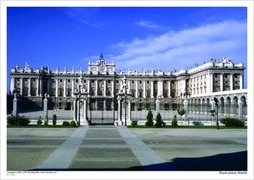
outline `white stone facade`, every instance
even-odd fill
[[[88,63],[88,70],[69,70],[65,69],[50,70],[49,67],[43,67],[38,69],[32,68],[27,64],[22,68],[16,67],[11,70],[11,80],[10,89],[11,93],[16,92],[22,97],[42,99],[44,94],[47,93],[53,103],[54,108],[73,109],[74,90],[78,85],[80,76],[82,78],[82,82],[88,93],[90,109],[95,110],[105,109],[109,111],[117,108],[117,105],[113,105],[117,102],[116,95],[122,87],[122,77],[126,75],[128,91],[132,93],[131,108],[132,111],[147,109],[155,109],[155,101],[158,96],[161,99],[164,105],[161,105],[162,109],[174,109],[174,104],[187,92],[191,99],[197,99],[205,96],[210,97],[217,93],[240,91],[244,88],[244,72],[245,68],[242,63],[235,63],[228,59],[216,60],[212,59],[201,65],[197,65],[193,68],[178,71],[164,72],[157,70],[146,71],[130,70],[126,72],[115,72],[115,63],[107,63],[102,54],[96,63]]]

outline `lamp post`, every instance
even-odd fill
[[[127,79],[125,75],[124,76],[122,79],[123,84],[124,96],[125,100],[124,98],[124,102],[125,108],[124,106],[125,110],[125,117],[124,115],[125,119],[125,127],[127,125],[126,122],[126,105],[127,91]]]
[[[216,124],[217,129],[219,129],[219,125],[218,116],[218,112],[219,106],[218,105],[219,101],[218,100],[215,96],[214,98],[215,104],[217,109],[216,114],[217,115]]]
[[[184,98],[184,103],[183,101],[184,105],[185,114],[184,117],[185,115],[185,120],[188,119],[188,125],[189,125],[188,110],[188,98],[190,97],[190,93],[187,91],[186,90],[183,94]]]

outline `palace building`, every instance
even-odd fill
[[[48,67],[36,68],[32,68],[27,64],[22,68],[17,66],[11,70],[11,76],[10,90],[12,94],[16,92],[22,101],[30,102],[31,106],[27,105],[27,108],[42,108],[44,96],[46,92],[49,100],[49,108],[54,109],[74,110],[75,88],[76,89],[80,83],[88,94],[89,106],[89,111],[108,111],[117,110],[117,95],[122,91],[123,83],[123,77],[126,78],[127,93],[131,94],[131,98],[130,111],[140,111],[146,109],[155,109],[155,101],[158,96],[161,101],[161,109],[166,110],[175,110],[179,101],[182,97],[187,95],[192,103],[201,103],[216,94],[226,95],[218,99],[224,103],[229,101],[233,102],[234,95],[229,98],[230,92],[237,92],[243,90],[244,84],[244,72],[245,68],[242,63],[235,63],[226,57],[220,60],[215,59],[211,59],[200,65],[195,64],[195,67],[179,71],[165,72],[158,70],[143,71],[131,70],[124,72],[120,71],[116,72],[114,63],[107,63],[102,54],[97,62],[91,63],[89,61],[87,70],[73,70],[61,69],[52,70]],[[238,99],[242,98],[239,95]],[[246,100],[246,95],[243,100]]]

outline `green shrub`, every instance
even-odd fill
[[[73,127],[76,127],[76,122],[75,121],[71,121],[70,125]]]
[[[150,108],[146,117],[147,120],[145,124],[147,126],[153,126],[153,115],[151,110]]]
[[[37,124],[38,126],[42,125],[43,121],[42,123],[42,119],[40,115],[37,121]]]
[[[132,128],[133,127],[137,126],[137,121],[132,121],[131,124]]]
[[[162,118],[159,112],[156,117],[156,121],[155,126],[158,127],[162,127],[162,121],[163,123]]]
[[[172,121],[172,127],[178,127],[177,119],[176,115],[175,115]]]
[[[210,115],[213,116],[215,116],[215,110],[211,109],[210,111]]]
[[[53,122],[54,127],[56,124],[57,118],[56,114],[53,115],[53,121],[52,119]]]
[[[46,117],[44,118],[46,118],[44,122],[44,125],[47,126],[48,124],[48,115],[46,115]]]
[[[69,126],[71,124],[67,121],[63,121],[63,124],[61,125],[65,126]]]
[[[14,116],[12,115],[7,118],[7,123],[10,125],[25,126],[27,126],[30,122],[29,118],[24,116],[18,116],[20,115]]]
[[[186,113],[185,109],[180,109],[182,110],[178,110],[178,114],[181,116],[182,116]]]
[[[194,121],[191,123],[195,126],[204,126],[202,125],[204,124],[199,121]]]
[[[223,118],[219,121],[223,124],[225,124],[225,126],[232,127],[244,127],[244,122],[239,120],[238,118],[226,117],[227,118]]]

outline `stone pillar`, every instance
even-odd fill
[[[184,117],[185,122],[187,119],[188,121],[188,101],[186,97],[183,103],[185,112]],[[189,126],[189,121],[188,124]]]
[[[75,90],[75,79],[72,79],[72,97],[76,96],[73,94]]]
[[[210,77],[210,84],[208,85],[210,88],[210,93],[214,92],[213,91],[213,82],[214,84],[213,79],[213,74],[211,74]]]
[[[77,108],[76,97],[73,102],[73,108],[74,106],[73,111],[73,120],[76,121],[77,121]]]
[[[131,125],[131,100],[129,97],[128,99],[127,103],[128,101],[127,114],[127,125]]]
[[[137,99],[139,95],[139,91],[137,90],[139,90],[138,85],[138,80],[136,80],[136,92],[135,96]]]
[[[171,98],[171,81],[168,81],[168,98]]]
[[[206,93],[210,93],[210,75],[209,72],[206,76]]]
[[[224,89],[223,86],[224,85],[223,78],[223,72],[220,76],[220,90],[222,93]]]
[[[87,118],[88,120],[87,111],[87,98],[86,96],[83,100],[83,105],[84,103],[83,107],[84,113],[83,112],[84,116],[82,117],[84,117],[83,122],[85,123],[83,124],[87,126],[88,124]]]
[[[13,109],[12,114],[13,116],[17,116],[18,115],[17,108],[17,96],[16,98],[17,94],[15,92],[14,94],[13,105]]]
[[[55,79],[56,83],[55,96],[56,97],[58,97],[58,91],[59,87],[58,82],[59,84],[58,79]]]
[[[240,89],[243,89],[244,84],[243,81],[243,76],[244,75],[240,74],[240,80],[239,85],[240,83]]]
[[[240,98],[238,101],[238,116],[241,121],[243,120],[243,110],[242,107],[243,109],[243,104]]]
[[[66,97],[66,79],[64,79],[64,80],[63,84],[64,82],[63,91],[63,97]]]
[[[47,94],[46,92],[45,97],[43,103],[44,103],[43,108],[43,109],[45,120],[48,120],[48,103]]]
[[[43,81],[41,77],[40,80],[40,96],[43,96]]]
[[[20,94],[22,97],[23,93],[23,78],[20,78]]]
[[[95,96],[98,96],[98,80],[93,81],[95,82]]]
[[[158,98],[158,96],[155,102],[156,104],[156,113],[157,115],[160,111],[160,102]]]
[[[230,91],[232,91],[234,86],[234,81],[233,80],[234,76],[233,75],[235,74],[230,74]]]
[[[12,77],[11,80],[10,89],[10,91],[12,94],[15,88],[15,78]]]
[[[107,96],[107,92],[106,94],[107,90],[107,80],[104,80],[104,86],[103,91],[104,89],[103,96],[106,97]]]
[[[154,81],[151,81],[151,98],[154,98]]]
[[[37,96],[41,95],[39,93],[40,84],[39,86],[39,77],[35,80],[37,81],[36,90],[36,96]]]
[[[123,125],[122,118],[122,99],[119,95],[117,99],[118,101],[118,119],[117,124],[114,125],[122,126]]]
[[[143,84],[143,98],[146,98],[146,81],[144,79]]]
[[[28,96],[31,96],[31,78],[28,78]]]
[[[115,85],[113,79],[111,82],[112,84],[111,85],[112,87],[111,96],[114,97],[114,90],[115,86],[114,88]]]

